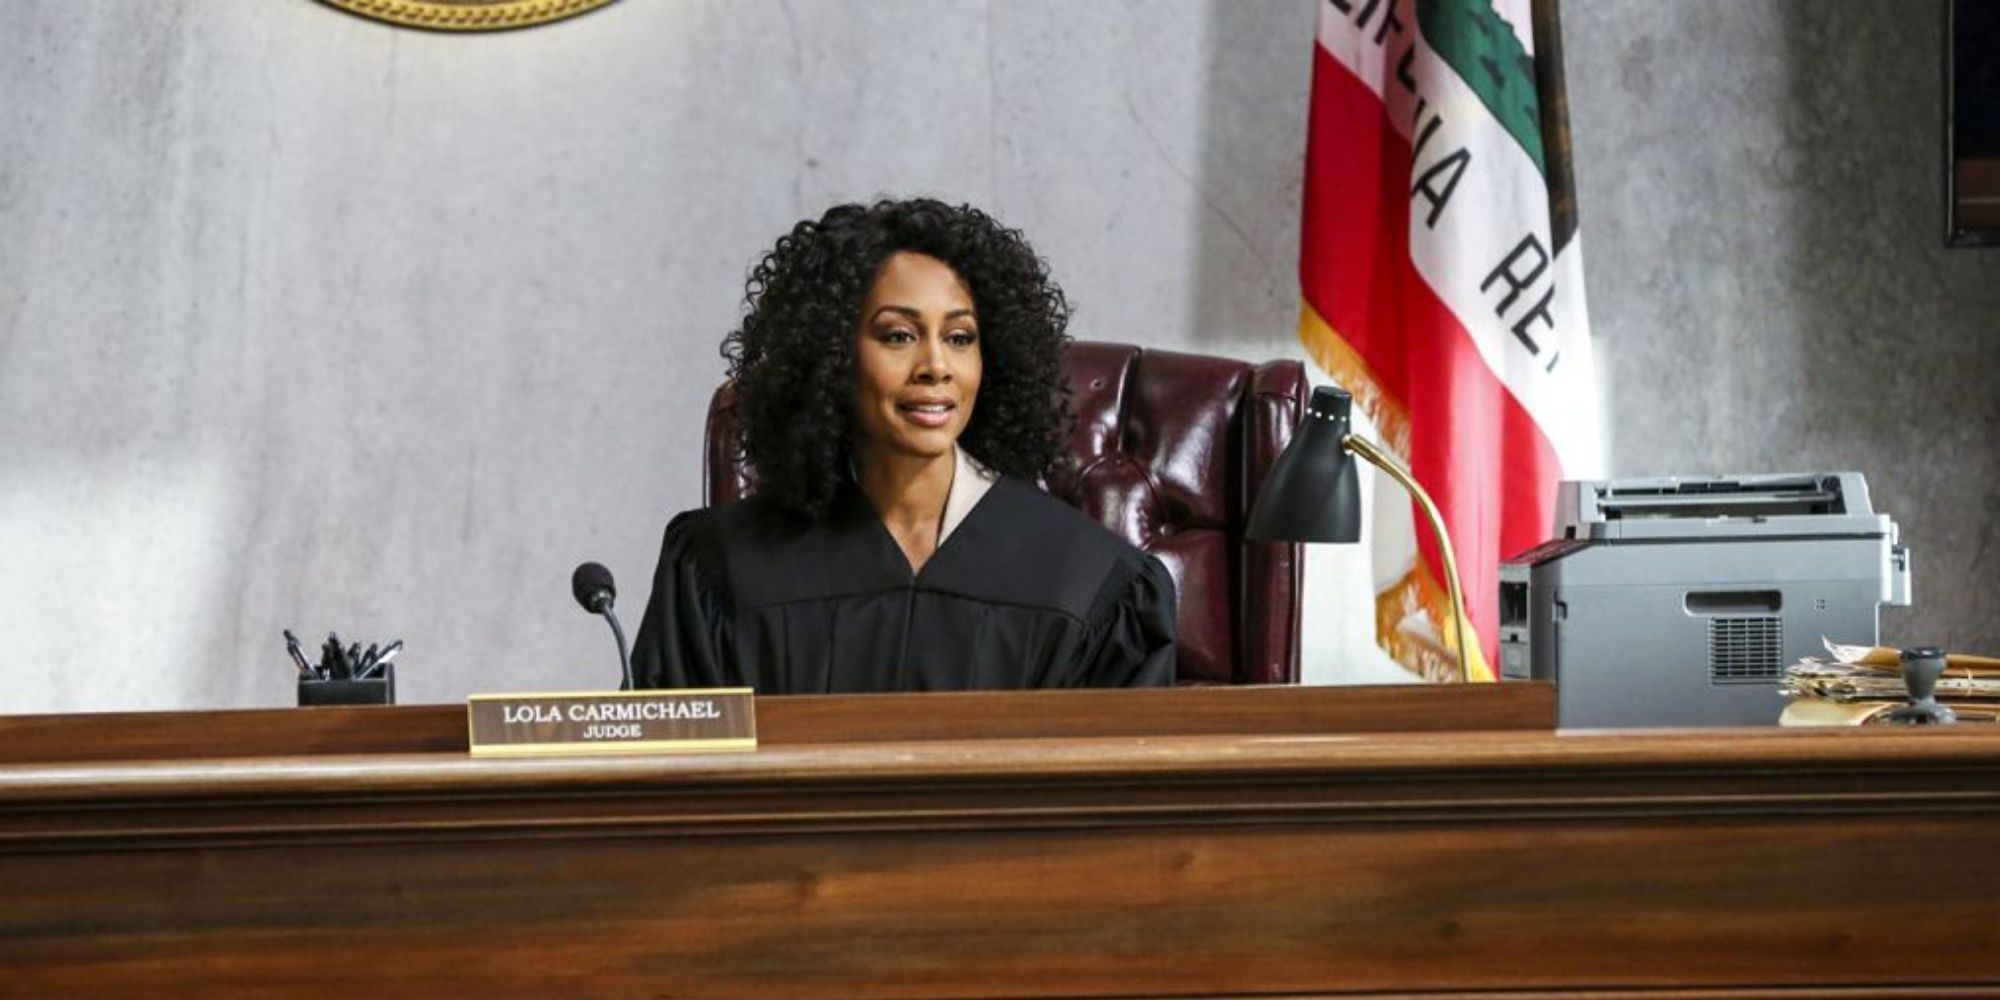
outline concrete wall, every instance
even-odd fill
[[[628,621],[637,619],[665,516],[699,501],[699,414],[722,369],[713,345],[734,324],[745,267],[787,225],[836,201],[919,191],[981,204],[1031,234],[1079,305],[1078,335],[1260,358],[1293,353],[1297,212],[1313,6],[1310,0],[782,3],[634,0],[546,29],[471,38],[389,29],[306,0],[15,0],[0,49],[0,515],[0,712],[287,704],[291,695],[277,630],[408,639],[403,701],[608,681],[609,637],[568,601],[569,567],[595,557],[619,572]],[[1918,551],[1920,609],[1890,621],[1891,637],[2000,645],[1972,570],[1993,540],[1996,355],[1988,334],[2000,257],[1938,250],[1935,12],[1900,0],[1680,2],[1589,0],[1565,11],[1591,296],[1613,398],[1612,465],[1619,472],[1861,467]],[[1320,680],[1369,679],[1364,605],[1314,600],[1308,624]]]
[[[1563,10],[1589,292],[1602,372],[1611,394],[1609,441],[1614,474],[1858,469],[1867,474],[1876,508],[1893,514],[1913,552],[1915,606],[1883,612],[1883,638],[1901,645],[1933,643],[2000,654],[2000,618],[1990,591],[2000,544],[2000,251],[1943,248],[1941,65],[1943,4],[1898,0],[1572,0]]]

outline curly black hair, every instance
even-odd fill
[[[742,326],[725,337],[722,348],[735,389],[743,455],[756,478],[756,492],[809,519],[823,519],[848,466],[856,384],[855,349],[862,304],[888,257],[902,251],[921,253],[947,263],[968,286],[979,322],[983,375],[975,409],[960,442],[971,454],[995,471],[1034,481],[1053,463],[1068,413],[1061,363],[1070,311],[1067,298],[1022,235],[972,206],[951,206],[929,198],[835,206],[816,221],[801,221],[757,262],[747,281]]]

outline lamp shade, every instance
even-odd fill
[[[1359,540],[1361,513],[1355,458],[1343,444],[1350,432],[1351,394],[1337,388],[1318,386],[1289,445],[1276,462],[1253,506],[1245,534],[1254,540],[1353,544]]]

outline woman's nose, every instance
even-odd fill
[[[933,384],[949,380],[951,376],[948,357],[941,338],[925,338],[918,357],[915,378],[920,384]]]

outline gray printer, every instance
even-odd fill
[[[1861,473],[1651,478],[1563,482],[1558,496],[1555,539],[1504,562],[1500,571],[1500,665],[1503,678],[1553,681],[1557,686],[1558,724],[1563,727],[1715,726],[1772,724],[1785,705],[1779,691],[1784,668],[1822,649],[1822,636],[1841,643],[1871,645],[1877,642],[1879,607],[1910,604],[1910,560],[1888,515],[1874,513]]]

